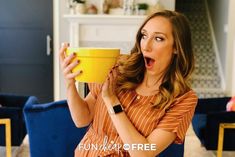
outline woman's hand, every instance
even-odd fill
[[[117,70],[113,68],[110,72],[104,84],[103,83],[102,92],[102,97],[107,107],[113,105],[117,102],[119,102],[115,92],[116,84]]]
[[[66,54],[66,50],[69,46],[69,44],[67,43],[62,43],[62,45],[60,49],[60,64],[63,74],[67,88],[71,85],[74,85],[75,83],[75,77],[82,73],[82,71],[80,71],[80,70],[73,73],[72,74],[72,69],[79,64],[79,60],[72,61],[75,59],[76,55],[77,54],[73,53],[68,56]]]

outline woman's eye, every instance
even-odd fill
[[[143,34],[142,35],[142,39],[146,39],[147,37],[147,35]]]
[[[161,37],[155,37],[155,40],[158,41],[162,41],[165,40]]]

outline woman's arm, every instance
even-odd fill
[[[75,66],[79,64],[78,60],[71,62],[75,58],[75,54],[72,54],[68,56],[65,53],[65,52],[69,45],[68,43],[63,43],[61,48],[60,51],[60,63],[63,74],[65,80],[66,88],[66,92],[68,104],[72,118],[74,122],[77,127],[81,127],[86,126],[90,124],[93,118],[94,112],[94,108],[93,106],[96,100],[93,95],[89,93],[86,97],[85,99],[81,98],[78,92],[77,91],[75,84],[75,77],[80,74],[82,73],[82,71],[78,71],[74,73],[70,72]]]
[[[117,131],[124,144],[129,144],[130,148],[128,151],[131,157],[154,157],[164,150],[165,149],[174,141],[176,137],[175,133],[165,131],[161,129],[156,129],[146,138],[139,133],[134,126],[130,121],[124,112],[116,114],[110,116]]]
[[[153,157],[157,155],[161,152],[176,139],[176,134],[172,132],[165,131],[161,129],[156,129],[146,138],[140,134],[128,118],[124,111],[120,113],[114,114],[110,114],[110,116],[115,127],[118,133],[124,144],[128,144],[131,146],[136,147],[128,150],[128,151],[131,156],[136,157]],[[104,84],[102,90],[102,96],[106,106],[109,111],[115,104],[120,104],[120,102],[115,94],[114,90],[115,88],[115,82],[114,78],[116,78],[116,72],[113,70]],[[152,147],[152,152],[151,150],[147,151],[147,149]],[[144,149],[144,146],[146,146],[146,149]]]

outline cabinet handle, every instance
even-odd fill
[[[47,35],[46,38],[46,50],[47,48],[46,52],[47,56],[50,56],[51,52],[51,46],[50,42],[51,44],[51,39],[50,35]]]

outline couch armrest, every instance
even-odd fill
[[[222,111],[220,112],[212,112],[208,113],[207,118],[208,119],[207,122],[209,123],[213,122],[218,123],[226,123],[233,122],[234,124],[235,120],[235,112],[232,112]]]
[[[219,98],[202,98],[198,99],[198,101],[195,111],[195,113],[206,113],[204,114],[211,112],[221,111],[225,111],[226,110],[226,106],[227,102],[232,98],[230,97],[223,97]]]
[[[76,147],[84,135],[87,130],[87,127],[83,128],[77,128],[73,122],[68,108],[67,101],[63,100],[59,101],[41,104],[29,104],[24,107],[24,114],[26,121],[26,126],[29,137],[30,149],[30,156],[33,157],[51,156],[62,157],[74,157],[74,151]]]
[[[217,148],[218,137],[219,125],[221,123],[235,123],[235,112],[228,112],[225,111],[221,112],[212,112],[207,115],[206,131],[205,133],[206,139],[205,144],[209,150],[216,150]],[[224,150],[235,150],[235,141],[230,139],[235,139],[235,130],[233,129],[225,129],[224,136]]]
[[[0,118],[9,118],[11,121],[11,134],[12,140],[11,142],[13,146],[19,146],[21,143],[26,134],[25,122],[24,119],[23,112],[23,108],[25,105],[38,103],[38,99],[34,96],[25,96],[9,94],[0,94],[0,103],[4,106],[0,107]],[[5,131],[3,127],[0,127],[0,139],[3,139],[5,138],[5,134],[3,134]],[[0,140],[0,144],[1,146],[5,146],[5,142],[1,140]]]
[[[53,102],[41,104],[35,103],[34,104],[30,103],[26,103],[26,105],[24,107],[24,112],[42,112],[46,110],[50,110],[54,108],[61,107],[67,107],[67,102],[66,100],[63,100],[59,101]]]

